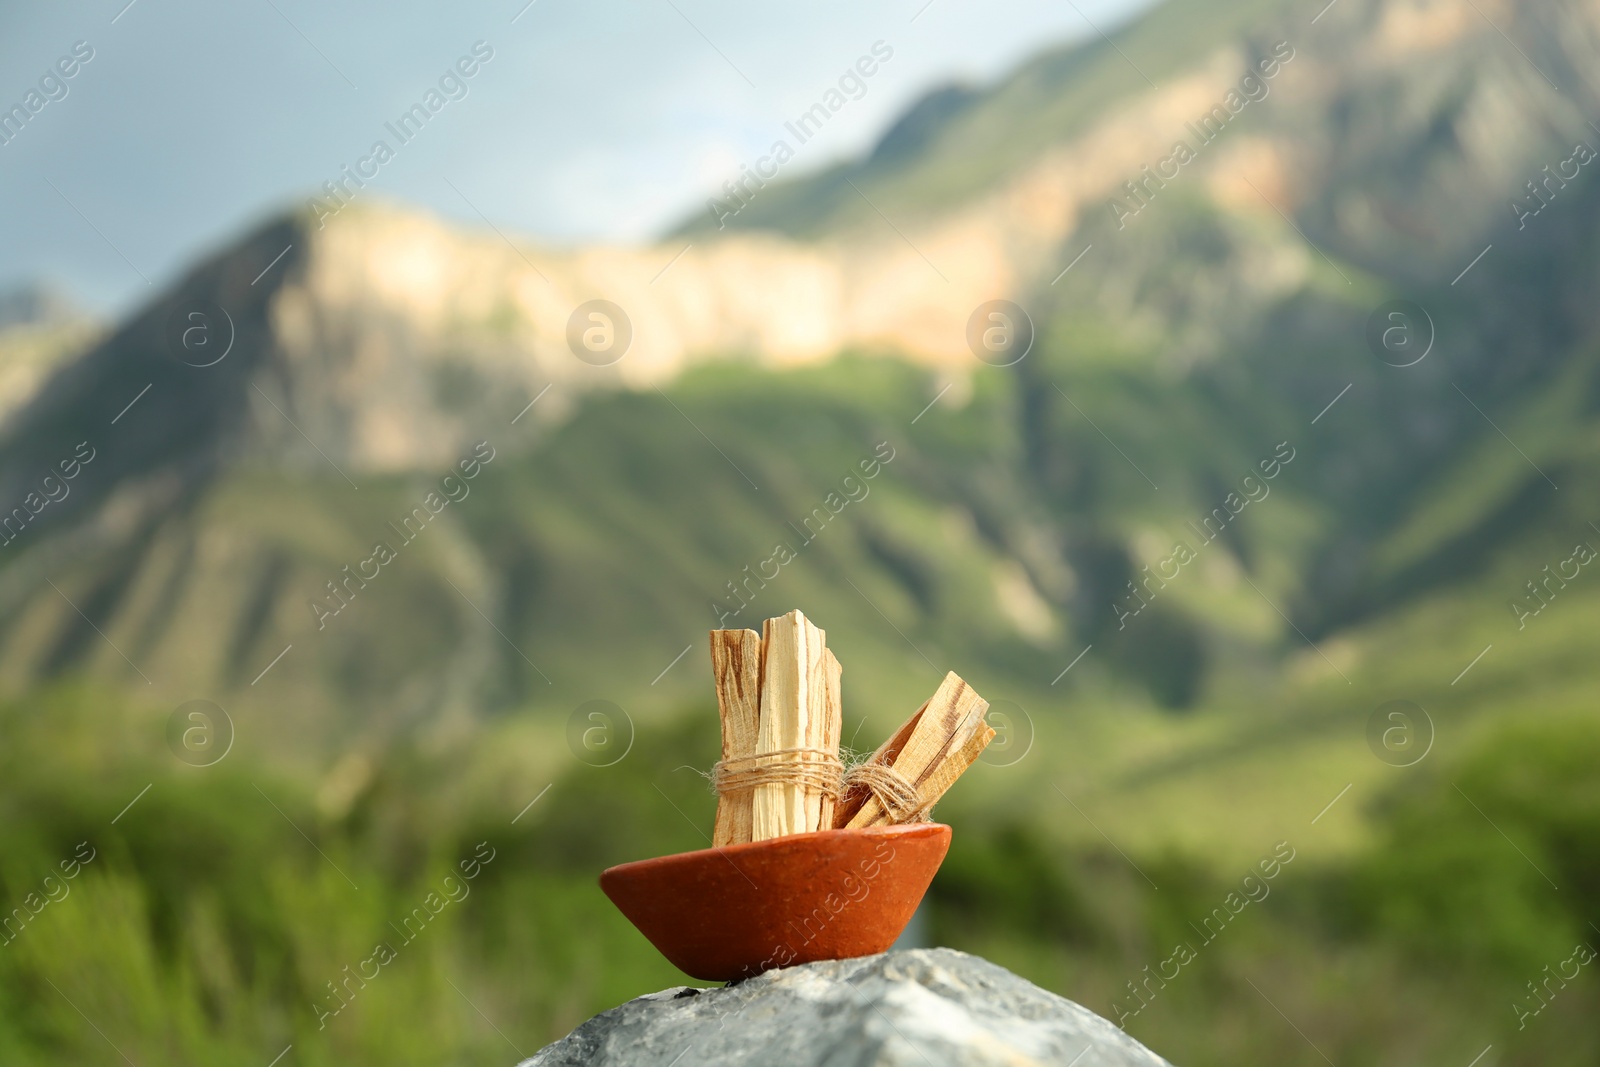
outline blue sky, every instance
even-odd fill
[[[19,103],[82,40],[95,54],[0,152],[0,289],[31,280],[47,280],[96,312],[118,314],[147,299],[201,254],[277,208],[301,202],[365,154],[384,129],[481,40],[495,51],[451,102],[380,171],[363,194],[416,203],[445,217],[478,224],[474,206],[500,227],[552,243],[647,238],[694,209],[744,162],[766,152],[786,120],[810,105],[879,39],[895,54],[785,174],[805,172],[864,149],[902,109],[931,86],[955,78],[989,81],[1038,50],[1112,27],[1141,6],[1141,0],[983,0],[817,0],[780,6],[716,0],[503,0],[445,5],[357,0],[335,6],[304,0],[97,0],[81,4],[12,4],[0,9],[0,111]]]

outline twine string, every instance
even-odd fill
[[[871,763],[861,763],[849,769],[843,778],[846,790],[856,787],[865,788],[882,806],[891,824],[927,822],[933,802],[921,800],[914,784],[893,767]]]
[[[838,758],[825,750],[807,747],[794,747],[721,760],[714,765],[712,772],[712,785],[719,795],[743,792],[765,785],[797,785],[836,799],[842,794],[844,766]]]
[[[927,822],[932,804],[923,802],[914,784],[893,767],[863,761],[848,767],[833,754],[823,749],[802,746],[720,760],[714,765],[710,777],[714,789],[719,796],[742,793],[766,785],[794,785],[839,801],[852,791],[865,790],[881,804],[891,824]]]

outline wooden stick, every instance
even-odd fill
[[[842,729],[841,678],[842,668],[831,650],[824,647],[818,662],[818,671],[814,681],[813,693],[818,697],[813,702],[815,713],[812,745],[830,754],[838,756]],[[808,800],[807,827],[809,831],[833,828],[836,799],[830,794],[818,792],[814,795],[815,807]],[[825,631],[817,630],[820,639],[825,640]]]
[[[723,759],[746,757],[755,754],[759,727],[760,700],[761,636],[752,630],[714,630],[710,632],[710,649],[720,717]],[[752,791],[744,790],[719,796],[712,844],[717,847],[752,841]]]
[[[946,675],[937,692],[870,756],[868,762],[894,768],[912,785],[924,809],[931,806],[982,751],[996,733],[983,719],[989,705],[953,672]],[[875,796],[851,794],[835,811],[835,827],[856,828],[891,822],[890,814]]]
[[[815,691],[825,687],[823,634],[797,610],[764,622],[761,649],[760,712],[756,754],[813,746],[823,727],[813,722],[827,705],[825,697],[812,698]],[[807,804],[808,790],[797,784],[759,784],[752,792],[752,841],[758,841],[817,828],[809,819],[821,816],[817,806]]]
[[[976,761],[997,732],[984,721],[980,721],[977,730],[935,767],[933,771],[917,788],[919,801],[925,810],[931,811],[932,807],[971,764]]]

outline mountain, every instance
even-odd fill
[[[0,291],[0,332],[20,326],[42,326],[59,324],[81,318],[81,314],[67,297],[55,288],[41,284],[31,284]]]
[[[0,422],[33,397],[44,381],[63,359],[80,353],[98,331],[98,326],[57,289],[42,284],[31,284],[0,292]]]
[[[1546,605],[1525,585],[1588,536],[1585,490],[1596,482],[1595,132],[1600,4],[1494,7],[1465,0],[1342,0],[1319,14],[1279,4],[1164,5],[1107,39],[1044,54],[996,85],[936,89],[860,160],[761,189],[723,231],[702,211],[656,246],[557,251],[443,223],[396,206],[349,206],[323,222],[298,213],[264,221],[64,365],[0,426],[0,681],[15,692],[83,671],[166,706],[201,696],[229,707],[266,749],[320,765],[330,749],[381,737],[458,733],[529,715],[552,732],[581,700],[606,696],[645,720],[706,699],[702,633],[801,606],[844,647],[851,713],[889,724],[946,668],[1025,708],[1063,766],[1109,790],[1213,790],[1207,770],[1267,749],[1291,767],[1316,739],[1400,692],[1472,700],[1551,662],[1534,691],[1584,685],[1567,623],[1529,627],[1506,602]],[[1020,362],[975,358],[968,320],[994,298],[1025,307],[1035,340]],[[576,352],[597,298],[624,308],[632,341],[618,362]],[[1500,649],[1457,690],[1448,678],[1487,642]],[[1581,585],[1548,609],[1575,619],[1592,602]],[[1396,298],[1425,310],[1387,317]]]
[[[377,203],[264,219],[120,323],[29,321],[0,330],[0,893],[0,1062],[32,1065],[105,1059],[214,1065],[485,1062],[539,1048],[602,1009],[680,980],[595,887],[606,865],[703,847],[715,800],[700,776],[717,752],[704,631],[803,608],[843,663],[844,744],[870,750],[954,669],[987,698],[1000,736],[937,809],[956,834],[910,936],[982,956],[1095,1010],[1176,1063],[1537,1063],[1594,1063],[1600,1048],[1586,963],[1600,881],[1600,730],[1593,632],[1600,609],[1600,332],[1596,322],[1600,0],[1518,6],[1486,0],[1164,4],[1104,37],[1044,53],[994,84],[937,87],[858,160],[766,185],[718,230],[704,210],[649,247],[556,250]]]

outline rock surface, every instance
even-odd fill
[[[764,1067],[1031,1067],[1161,1067],[1167,1063],[1092,1011],[1044,990],[983,959],[950,949],[920,949],[845,960],[821,962],[772,971],[734,986],[704,990],[681,987],[647,995],[596,1016],[518,1067],[687,1067],[758,1064]]]

